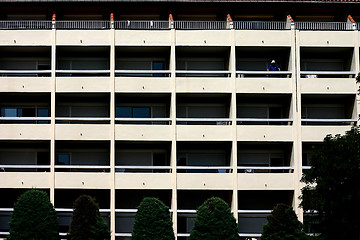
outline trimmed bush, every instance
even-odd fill
[[[140,204],[137,212],[135,216],[135,221],[133,230],[132,235],[132,240],[173,240],[175,239],[170,216],[169,209],[163,202],[156,198],[145,197]]]
[[[275,206],[271,214],[267,217],[268,223],[263,226],[263,231],[262,235],[261,240],[306,240],[307,238],[306,234],[303,231],[302,223],[298,219],[295,213],[291,207],[282,203]]]
[[[74,201],[74,210],[70,226],[70,231],[69,236],[71,240],[106,240],[110,239],[110,232],[107,225],[100,216],[99,207],[92,197],[87,195],[82,195]]]
[[[198,209],[197,214],[195,221],[195,225],[191,232],[190,236],[190,240],[220,240],[218,239],[227,240],[239,240],[238,227],[235,219],[231,212],[230,208],[226,202],[220,198],[212,197],[204,202]]]
[[[59,239],[58,224],[58,220],[54,208],[52,204],[49,200],[49,196],[45,192],[33,189],[26,192],[22,194],[14,205],[14,209],[10,223],[10,240],[55,240]]]

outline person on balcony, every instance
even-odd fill
[[[268,71],[280,71],[280,67],[276,64],[275,60],[272,60],[270,65],[267,70]]]

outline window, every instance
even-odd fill
[[[116,107],[116,117],[119,118],[151,118],[151,107]]]
[[[56,160],[56,164],[61,165],[70,165],[70,153],[59,153],[58,155],[57,153]]]

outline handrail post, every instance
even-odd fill
[[[173,15],[171,14],[169,14],[169,27],[170,29],[174,29],[174,22]]]
[[[110,28],[113,29],[114,29],[114,15],[112,12],[110,15]]]
[[[53,14],[52,17],[52,29],[55,29],[56,27],[56,14]]]

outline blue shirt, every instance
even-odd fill
[[[270,66],[268,68],[269,71],[279,71],[279,67],[276,63],[274,67],[271,63]]]

